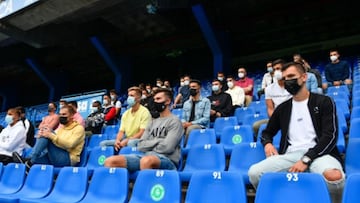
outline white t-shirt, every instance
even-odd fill
[[[316,145],[315,139],[316,137],[316,133],[312,122],[310,113],[308,109],[308,99],[299,102],[292,100],[292,108],[290,120],[288,136],[290,145],[287,149],[287,152],[292,152],[300,150],[308,150]]]
[[[112,103],[115,107],[116,108],[121,108],[122,106],[121,101],[117,100],[116,101],[112,101]]]
[[[225,92],[229,94],[230,94],[230,95],[232,99],[232,105],[235,106],[235,105],[242,106],[244,103],[245,97],[245,93],[243,89],[241,87],[233,85],[235,86],[232,89],[228,88]]]
[[[274,105],[274,109],[279,105],[285,101],[293,97],[292,96],[285,88],[284,88],[279,85],[277,81],[273,83],[270,86],[266,87],[265,92],[265,99],[270,99],[273,101]]]
[[[264,74],[262,81],[261,88],[264,89],[273,83],[275,83],[277,80],[272,76],[270,76],[272,75],[268,72]]]

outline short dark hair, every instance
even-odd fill
[[[212,80],[212,82],[216,82],[216,81],[220,83],[222,82],[216,78]]]
[[[73,100],[74,101],[69,101],[68,104],[74,106],[75,108],[79,108],[78,107],[77,101]]]
[[[117,94],[116,90],[114,89],[112,89],[108,92],[111,93]]]
[[[291,62],[284,64],[284,66],[282,67],[282,71],[284,71],[290,67],[291,66],[295,66],[297,70],[301,73],[306,73],[306,69],[305,68],[301,63],[295,62]]]
[[[189,83],[197,83],[201,88],[201,84],[200,80],[195,79],[191,79]]]
[[[154,91],[153,95],[155,95],[162,92],[163,93],[164,93],[166,97],[168,97],[172,102],[173,98],[173,94],[172,91],[167,88],[159,88],[155,90]]]
[[[272,62],[272,66],[274,66],[278,64],[284,65],[286,63],[285,60],[281,59],[277,59]]]
[[[225,78],[230,78],[235,80],[235,77],[233,75],[229,75]]]
[[[20,114],[24,113],[25,114],[26,112],[25,108],[23,106],[19,106],[15,108],[17,109],[15,110],[17,110],[21,113]]]
[[[92,103],[97,104],[99,104],[97,105],[101,107],[101,102],[97,100]]]

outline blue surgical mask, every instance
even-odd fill
[[[135,97],[131,96],[128,96],[127,101],[128,106],[131,107],[135,104]]]
[[[13,123],[13,116],[11,115],[6,115],[5,120],[6,123],[9,124]]]
[[[212,91],[217,92],[219,90],[219,86],[217,85],[213,85],[212,87]]]

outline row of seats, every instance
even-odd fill
[[[63,167],[56,176],[52,165],[34,165],[26,176],[25,171],[25,165],[12,163],[4,167],[0,165],[2,172],[0,183],[0,202],[21,202],[25,203],[44,202],[62,202],[66,203],[79,202],[89,203],[96,202],[127,202],[134,203],[153,202],[180,203],[184,199],[186,203],[216,202],[247,203],[246,186],[240,173],[231,171],[205,171],[193,173],[183,198],[182,191],[183,185],[180,178],[179,172],[166,170],[144,170],[140,171],[130,193],[129,175],[126,169],[118,168],[97,168],[91,175],[85,167]],[[330,203],[331,199],[324,179],[320,174],[312,173],[280,173],[265,173],[261,178],[256,192],[255,203],[284,203],[290,202],[294,203],[313,202]],[[343,203],[352,203],[360,201],[360,197],[357,190],[360,186],[360,173],[349,176],[346,180],[343,196]]]

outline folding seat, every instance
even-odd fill
[[[119,154],[143,154],[143,152],[139,151],[138,151],[136,147],[134,147],[124,146],[126,147],[122,147],[119,152]]]
[[[2,170],[3,172],[3,167],[4,167],[2,162],[0,162],[0,179],[1,181]]]
[[[360,98],[359,97],[357,98],[353,98],[352,101],[352,107],[359,107],[360,105]]]
[[[182,117],[183,109],[181,108],[175,108],[177,109],[172,109],[171,112],[178,117],[179,117],[180,120]]]
[[[89,142],[87,146],[87,151],[91,151],[91,149],[95,148],[93,147],[98,147],[101,141],[109,139],[108,138],[106,134],[94,134],[89,137]]]
[[[23,186],[24,182],[26,176],[25,169],[26,168],[24,164],[14,163],[10,163],[5,166],[4,167],[0,181],[0,194],[2,195],[6,194],[10,194],[18,192],[21,188]]]
[[[274,146],[278,149],[279,149],[281,138],[281,131],[279,130],[275,136],[273,138],[273,142],[272,142]],[[261,140],[262,132],[266,127],[267,125],[266,123],[261,125],[260,126],[258,131],[257,142],[259,144],[261,144]]]
[[[344,147],[346,147],[345,142],[345,136],[341,128],[339,128],[338,131],[338,139],[336,145],[340,153],[345,153],[346,148]]]
[[[57,176],[55,184],[52,190],[49,195],[43,198],[37,199],[32,199],[20,198],[20,203],[39,203],[43,202],[74,203],[80,201],[84,196],[86,192],[88,180],[88,172],[87,168],[83,167],[63,167],[60,171],[58,176]]]
[[[129,180],[128,173],[127,169],[123,168],[108,168],[104,167],[95,169],[91,178],[87,192],[85,196],[80,202],[83,203],[95,202],[102,203],[123,203],[127,202],[128,194],[128,188]]]
[[[261,178],[256,192],[255,199],[255,203],[300,203],[309,202],[313,203],[317,202],[326,203],[331,203],[330,196],[324,179],[322,175],[315,173],[291,173],[280,172],[276,173],[267,173],[263,174]]]
[[[265,119],[268,119],[268,115],[266,114],[262,114],[257,113],[253,114],[250,114],[246,115],[244,121],[242,125],[248,125],[252,127],[254,123],[254,122]]]
[[[86,166],[89,170],[92,170],[98,167],[103,167],[104,163],[106,158],[111,156],[114,155],[114,150],[113,146],[110,146],[106,147],[96,147],[91,150]]]
[[[107,139],[115,139],[117,134],[119,130],[119,126],[121,125],[107,125],[109,126],[105,126],[103,129],[103,133],[101,134],[105,134],[103,135],[107,136]]]
[[[356,118],[360,118],[360,106],[356,106],[358,107],[353,107],[351,111],[350,121]]]
[[[263,146],[260,144],[253,142],[251,143],[241,143],[235,146],[232,151],[230,158],[228,171],[233,171],[238,172],[242,175],[243,181],[246,184],[250,184],[249,178],[248,175],[248,170],[250,166],[263,160],[266,158]]]
[[[254,138],[253,134],[252,127],[248,125],[237,125],[235,126],[229,126],[225,127],[221,135],[220,139],[220,143],[224,145],[225,154],[230,156],[232,149],[233,149],[235,145],[242,143],[248,143],[253,142]]]
[[[339,128],[341,128],[341,130],[345,133],[349,132],[348,131],[348,126],[345,115],[344,114],[342,110],[341,112],[341,110],[337,108],[338,125]]]
[[[343,192],[343,199],[342,203],[351,203],[360,202],[359,187],[360,189],[360,175],[358,172],[357,174],[353,174],[348,176],[346,180]]]
[[[192,176],[190,180],[186,195],[185,202],[188,203],[216,203],[220,202],[229,203],[247,203],[247,198],[245,186],[243,182],[241,174],[236,172],[220,171],[207,171],[205,172],[195,172]]]
[[[217,138],[220,138],[220,136],[224,128],[224,127],[229,126],[233,126],[238,125],[238,122],[236,117],[234,116],[230,116],[232,117],[218,117],[215,119],[213,129],[215,130],[215,134]]]
[[[143,202],[150,203],[181,203],[181,183],[178,172],[174,170],[162,170],[148,169],[146,170],[140,170],[138,176],[134,184],[133,191],[129,203],[145,203]]]
[[[33,199],[42,198],[46,196],[51,190],[53,185],[54,171],[54,167],[51,165],[42,165],[34,164],[30,169],[23,186],[18,192],[11,194],[5,194],[0,195],[0,202],[5,203],[16,203],[18,202],[20,198],[24,198]]]
[[[254,108],[242,107],[240,108],[236,108],[234,114],[234,115],[237,119],[239,125],[242,125],[244,123],[245,117],[245,116],[249,114],[253,115],[255,112]]]
[[[349,139],[354,138],[360,138],[360,118],[355,118],[350,121],[349,132]]]
[[[203,170],[212,171],[224,171],[226,166],[226,159],[224,149],[222,144],[218,144],[210,145],[212,144],[207,144],[203,146],[195,146],[190,148],[184,165],[184,169],[179,172],[181,181],[189,181],[193,173],[197,171],[205,171]]]
[[[260,101],[254,101],[249,104],[248,108],[253,108],[255,113],[258,114],[260,114],[264,112],[264,108],[266,113],[266,102],[263,100]]]
[[[328,93],[326,95],[334,99],[345,99],[345,100],[349,106],[350,102],[349,94],[343,91],[339,90],[339,91],[326,92]]]
[[[345,116],[345,117],[347,120],[350,119],[350,112],[349,105],[346,101],[345,99],[339,98],[335,98],[334,100],[336,107],[338,110],[342,111]]]
[[[195,129],[190,132],[186,146],[182,148],[182,152],[185,156],[188,153],[189,149],[193,146],[200,145],[202,146],[206,144],[216,144],[216,139],[215,130],[213,129],[208,128],[206,129]]]
[[[360,173],[360,155],[359,157],[360,151],[360,138],[350,138],[348,141],[347,148],[346,146],[345,161],[345,171],[347,175],[348,176],[355,173]]]
[[[341,85],[339,86],[331,86],[327,88],[327,95],[328,93],[339,92],[343,92],[347,94],[348,97],[350,94],[350,92],[347,86],[348,85]]]

